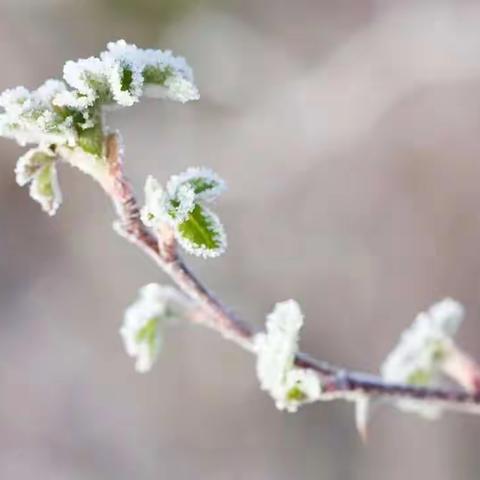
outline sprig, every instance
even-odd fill
[[[191,167],[181,174],[172,176],[167,183],[166,189],[163,189],[159,182],[152,176],[148,177],[145,186],[145,205],[142,210],[142,220],[146,226],[157,229],[164,223],[168,224],[174,229],[175,237],[181,246],[189,253],[206,258],[218,256],[224,252],[227,245],[226,234],[218,216],[204,204],[212,202],[226,189],[225,184],[221,178],[213,172],[205,168]]]
[[[257,356],[256,369],[261,388],[270,394],[278,408],[293,411],[308,403],[339,398],[355,402],[357,427],[365,435],[372,408],[382,399],[409,411],[432,415],[449,408],[480,414],[480,368],[452,339],[463,317],[463,308],[456,302],[447,299],[419,315],[382,366],[380,377],[347,370],[311,358],[298,350],[299,333],[304,321],[300,307],[295,300],[278,303],[267,317],[265,331],[257,333],[222,304],[189,269],[176,250],[177,243],[196,256],[215,257],[226,251],[226,235],[218,216],[211,211],[211,203],[226,189],[223,180],[210,169],[193,167],[167,180],[165,188],[151,175],[145,182],[145,206],[140,210],[132,189],[124,174],[119,136],[107,133],[104,112],[112,108],[132,106],[146,95],[183,102],[200,98],[190,69],[183,58],[173,56],[170,51],[141,49],[122,40],[109,45],[99,56],[65,63],[63,80],[49,80],[33,92],[21,87],[5,91],[0,97],[0,135],[34,146],[18,160],[15,172],[18,185],[30,185],[30,195],[52,216],[62,201],[56,170],[59,161],[64,161],[94,178],[112,200],[118,217],[116,230],[150,256],[176,284],[179,290],[152,283],[140,289],[138,297],[127,309],[120,331],[127,353],[135,359],[136,370],[143,372],[150,370],[161,348],[164,328],[172,320],[191,320],[214,329]],[[460,389],[442,385],[444,376],[457,382]]]

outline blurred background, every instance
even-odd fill
[[[301,348],[335,363],[375,371],[417,312],[449,294],[466,305],[468,317],[459,336],[464,346],[480,359],[480,3],[473,1],[299,0],[295,1],[91,0],[0,0],[0,90],[22,84],[30,88],[60,74],[65,60],[98,54],[109,40],[123,38],[144,47],[168,48],[186,57],[194,69],[202,101],[185,105],[151,101],[109,115],[110,124],[124,133],[129,175],[139,190],[148,172],[162,179],[191,165],[208,165],[228,181],[230,188],[216,206],[228,230],[230,248],[222,258],[206,262],[191,259],[192,268],[239,314],[260,326],[275,302],[293,297],[301,303],[307,317]],[[13,168],[23,149],[2,138],[0,146],[0,472],[1,480],[262,479],[403,479],[415,472],[415,478],[477,479],[480,466],[480,419],[453,413],[434,423],[385,408],[375,415],[366,446],[355,432],[352,407],[342,402],[310,406],[293,415],[276,411],[270,398],[259,390],[251,357],[209,331],[184,324],[171,329],[162,356],[150,375],[136,375],[117,334],[125,307],[144,283],[168,281],[146,258],[111,231],[113,214],[107,200],[91,181],[65,166],[59,173],[65,200],[56,217],[50,218],[15,184]]]

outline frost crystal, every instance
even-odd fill
[[[145,186],[145,204],[141,212],[141,217],[144,224],[153,228],[157,228],[163,223],[170,225],[174,230],[177,241],[190,253],[204,258],[217,256],[224,252],[227,244],[226,234],[218,216],[207,208],[203,203],[212,201],[225,190],[225,182],[213,172],[205,168],[191,167],[181,174],[172,176],[168,182],[165,191],[156,179],[151,176],[147,178]]]
[[[303,322],[303,316],[299,306],[293,299],[281,303],[277,303],[273,312],[267,316],[266,333],[257,334],[255,341],[257,356],[257,374],[262,389],[269,392],[275,401],[277,408],[295,412],[299,405],[319,399],[321,394],[321,386],[318,376],[311,370],[294,367],[294,360],[298,347],[298,334]]]
[[[381,368],[382,377],[389,382],[406,383],[421,386],[433,386],[441,380],[442,366],[453,346],[452,338],[455,334],[463,318],[464,312],[462,305],[451,299],[446,299],[434,305],[427,311],[419,314],[410,328],[403,333],[398,344],[388,356]],[[427,406],[411,400],[403,400],[398,402],[398,406],[406,410],[415,411],[429,417],[435,417],[441,410],[436,406]]]
[[[188,301],[174,288],[151,283],[140,289],[138,299],[127,308],[120,332],[128,355],[136,359],[135,367],[137,371],[143,373],[150,370],[157,357],[162,345],[161,331],[168,320],[182,317],[188,307]]]

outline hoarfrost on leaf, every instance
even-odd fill
[[[387,381],[397,383],[405,383],[420,386],[435,386],[442,380],[442,367],[453,349],[453,338],[464,316],[464,310],[461,304],[451,299],[447,298],[431,307],[427,312],[423,312],[418,315],[410,328],[403,333],[398,344],[386,359],[381,368],[382,377]],[[427,417],[435,418],[442,411],[437,405],[426,405],[422,402],[411,400],[401,400],[396,404],[402,409],[419,413]]]
[[[277,408],[295,412],[300,404],[308,403],[319,399],[321,395],[321,384],[317,375],[313,370],[299,368],[294,366],[295,355],[298,350],[298,339],[299,331],[303,324],[303,315],[297,302],[293,300],[277,303],[274,309],[267,317],[266,332],[256,335],[255,341],[257,356],[257,374],[262,389],[269,392],[275,401]]]
[[[47,80],[42,86],[31,92],[23,87],[6,90],[0,95],[0,106],[5,110],[0,115],[0,136],[14,139],[22,146],[29,144],[37,144],[43,147],[47,147],[52,144],[61,144],[74,145],[76,136],[72,118],[54,107],[52,103],[54,97],[65,91],[66,87],[63,82],[55,80]]]
[[[183,58],[173,56],[171,52],[151,49],[141,49],[132,44],[127,44],[123,39],[116,42],[108,43],[107,50],[101,53],[99,58],[95,57],[67,62],[64,68],[64,79],[73,91],[59,95],[55,101],[57,105],[65,106],[81,110],[85,110],[97,104],[107,105],[130,106],[139,101],[142,95],[172,99],[183,103],[190,100],[195,100],[199,98],[198,91],[193,82],[193,76],[191,70]]]
[[[184,316],[189,307],[189,303],[183,295],[178,292],[175,288],[151,283],[141,288],[137,300],[126,309],[123,324],[119,331],[128,355],[136,359],[135,368],[139,373],[145,373],[151,369],[160,351],[162,343],[162,332],[166,323]]]
[[[42,209],[50,215],[54,215],[62,201],[62,197],[58,182],[57,174],[55,164],[56,156],[51,150],[40,148],[34,148],[19,158],[15,171],[17,183],[22,187],[30,182],[30,196],[41,205]]]
[[[225,182],[213,171],[204,167],[191,167],[180,174],[171,176],[167,184],[167,190],[170,196],[174,198],[177,194],[178,190],[183,187],[188,186],[192,188],[195,196],[195,200],[208,201],[213,201],[226,190]]]
[[[157,228],[164,222],[173,228],[178,243],[189,253],[206,258],[212,258],[220,255],[225,251],[227,244],[226,234],[219,217],[204,205],[204,202],[211,202],[225,190],[225,184],[220,177],[207,168],[190,168],[181,174],[172,176],[167,183],[167,188],[163,189],[159,182],[152,176],[147,177],[145,188],[145,204],[141,212],[141,217],[144,224],[152,228]]]

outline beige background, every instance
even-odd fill
[[[307,319],[301,347],[327,360],[374,371],[416,312],[448,294],[464,303],[469,314],[459,338],[472,353],[480,357],[480,3],[459,1],[300,1],[162,2],[155,0],[0,0],[0,89],[22,84],[33,88],[50,76],[59,76],[64,60],[98,53],[109,39],[125,38],[142,46],[158,46],[185,55],[194,69],[203,99],[187,105],[149,102],[110,115],[110,123],[124,132],[130,177],[140,189],[147,172],[164,179],[190,165],[207,165],[218,171],[231,185],[217,207],[227,227],[230,249],[220,260],[190,262],[201,277],[243,316],[260,326],[274,302],[292,297],[302,303]],[[480,419],[453,414],[434,424],[384,408],[375,416],[366,447],[355,433],[351,406],[341,403],[310,406],[293,415],[278,412],[256,383],[253,359],[210,332],[182,324],[171,330],[162,358],[149,376],[136,375],[117,334],[123,310],[143,283],[167,280],[147,259],[111,231],[112,212],[105,198],[89,180],[64,167],[60,172],[65,201],[56,217],[48,218],[14,182],[13,167],[22,150],[9,141],[0,140],[0,476],[1,480],[261,479],[373,480],[414,478],[476,480],[480,469]]]

